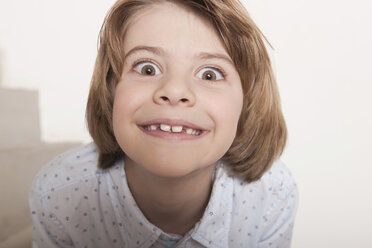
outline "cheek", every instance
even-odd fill
[[[236,135],[237,127],[241,112],[243,104],[243,92],[238,88],[235,90],[225,91],[220,94],[217,94],[212,97],[206,97],[204,102],[205,106],[209,106],[209,113],[211,117],[215,123],[215,134],[216,144],[219,144],[221,152],[225,153],[231,145]]]
[[[119,83],[116,89],[115,94],[113,108],[113,126],[115,135],[117,139],[118,139],[126,133],[126,129],[129,127],[130,122],[133,118],[132,117],[138,105],[140,100],[141,94],[137,94],[135,88],[132,88],[127,85]]]
[[[130,109],[128,104],[130,104],[130,101],[128,101],[128,95],[127,95],[125,90],[122,90],[122,87],[118,87],[116,90],[114,99],[113,108],[113,120],[114,130],[117,129],[119,122],[120,124],[124,118],[125,120],[125,116],[129,111]]]
[[[243,95],[241,87],[236,87],[231,89],[223,90],[217,94],[202,97],[206,100],[204,100],[204,104],[209,106],[212,115],[215,120],[217,125],[227,127],[231,126],[232,127],[236,126],[240,116],[243,104]]]
[[[145,103],[149,96],[149,92],[145,87],[125,81],[122,81],[117,85],[115,93],[113,108],[113,116],[114,120],[117,119],[124,119],[128,120],[129,118],[133,119],[133,115],[138,108]]]
[[[219,107],[218,122],[223,132],[224,133],[228,136],[231,143],[235,137],[238,123],[240,116],[243,104],[243,100],[242,91],[232,93],[230,96],[226,96],[224,99],[226,100],[220,102]]]
[[[217,127],[217,131],[221,132],[222,133],[224,138],[228,139],[231,144],[232,142],[235,137],[238,123],[240,116],[242,105],[239,101],[235,101],[231,98],[232,101],[228,102],[226,101],[221,104],[220,105],[219,111],[216,115]]]
[[[115,113],[121,112],[127,110],[125,109],[130,109],[132,104],[134,104],[134,102],[131,98],[136,95],[134,94],[134,89],[132,89],[126,85],[120,82],[116,88],[114,100],[113,111]]]

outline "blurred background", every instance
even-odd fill
[[[244,4],[273,47],[270,51],[282,99],[282,105],[289,131],[288,145],[282,159],[292,171],[298,183],[300,192],[300,203],[296,220],[292,248],[371,247],[372,195],[372,165],[369,156],[372,152],[372,46],[371,17],[372,5],[369,1],[323,0],[306,1],[300,0],[243,0]],[[84,120],[86,102],[97,49],[97,38],[104,16],[115,0],[20,0],[16,1],[0,0],[0,221],[0,247],[30,247],[30,219],[28,214],[27,193],[33,177],[40,167],[56,155],[68,149],[91,141]]]

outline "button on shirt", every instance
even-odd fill
[[[92,143],[85,146],[69,151],[57,157],[44,167],[35,178],[30,193],[30,207],[33,223],[33,247],[45,248],[58,247],[123,247],[127,248],[188,247],[232,248],[245,247],[253,248],[258,247],[290,247],[291,237],[298,199],[297,187],[288,169],[280,161],[276,161],[269,171],[265,173],[261,179],[252,183],[246,183],[241,179],[229,175],[225,165],[218,161],[216,167],[211,195],[203,216],[187,234],[183,236],[175,234],[166,233],[148,221],[137,205],[131,193],[127,183],[123,160],[118,161],[111,169],[101,170],[97,168],[98,153],[96,146]]]

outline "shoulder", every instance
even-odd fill
[[[297,185],[295,180],[291,172],[287,166],[281,161],[277,159],[273,164],[269,170],[258,180],[252,183],[245,183],[242,179],[238,178],[234,178],[235,189],[242,194],[246,195],[250,192],[255,191],[262,196],[267,196],[275,198],[278,198],[278,200],[287,198],[289,194],[293,191],[297,189]]]
[[[297,185],[295,180],[291,172],[287,166],[281,161],[277,160],[272,166],[269,171],[266,172],[261,179],[261,183],[265,186],[267,190],[272,191],[274,191],[272,193],[280,198],[286,198],[290,192],[291,192],[297,188]]]
[[[255,247],[259,242],[261,247],[267,247],[271,244],[286,244],[290,236],[298,204],[298,192],[296,182],[287,166],[279,160],[274,162],[270,169],[257,181],[250,183],[244,182],[241,178],[233,177],[234,185],[233,213],[230,234],[232,239],[242,239],[248,244]]]
[[[257,181],[249,183],[245,182],[242,178],[231,176],[233,190],[231,219],[229,235],[231,240],[239,240],[249,246],[256,247],[258,242],[265,237],[273,227],[276,230],[282,227],[283,220],[288,220],[287,214],[295,213],[297,197],[296,184],[291,172],[280,160],[274,162],[270,169]]]
[[[98,171],[97,168],[97,162],[98,154],[97,149],[93,142],[88,144],[68,151],[59,155],[44,166],[34,178],[33,187],[38,189],[39,194],[43,195],[69,186],[78,184],[85,180],[93,178]]]

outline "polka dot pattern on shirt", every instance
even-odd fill
[[[177,235],[165,233],[147,220],[142,213],[133,198],[127,184],[123,161],[118,161],[116,165],[109,170],[103,171],[97,169],[97,150],[94,144],[90,144],[60,155],[44,167],[35,179],[30,194],[30,206],[33,223],[33,244],[39,248],[46,247],[139,247],[143,248],[152,247],[205,247],[276,247],[285,248],[290,246],[291,237],[298,199],[297,187],[288,169],[279,161],[275,162],[271,169],[258,181],[248,184],[227,174],[223,164],[219,164],[216,173],[210,200],[202,218],[185,237]]]

